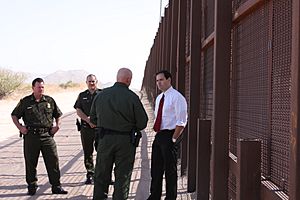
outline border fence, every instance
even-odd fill
[[[153,104],[158,93],[155,80],[155,73],[160,70],[165,69],[169,70],[173,77],[172,83],[186,98],[188,103],[189,121],[184,133],[184,139],[181,145],[181,153],[180,158],[182,175],[186,175],[188,179],[188,192],[195,192],[198,199],[222,200],[227,199],[271,199],[286,199],[295,200],[300,199],[300,144],[299,117],[300,95],[299,58],[300,40],[299,36],[300,16],[299,12],[300,6],[299,0],[169,0],[162,17],[146,64],[142,88],[146,91],[149,99]]]

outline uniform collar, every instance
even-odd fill
[[[85,92],[88,94],[92,95],[92,94],[89,90],[88,88]],[[96,94],[99,90],[97,87],[93,94]]]
[[[119,82],[115,82],[114,86],[120,87],[124,87],[128,88],[128,87],[125,83]]]
[[[44,94],[43,96],[42,94],[42,98],[41,96],[40,102],[43,101],[47,101]],[[31,99],[32,101],[36,101],[36,99],[33,93],[32,92]]]

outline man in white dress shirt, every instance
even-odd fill
[[[187,102],[183,95],[173,88],[171,84],[171,75],[168,71],[164,70],[156,73],[156,82],[158,89],[163,92],[156,98],[155,107],[155,113],[156,121],[155,119],[154,129],[157,133],[152,145],[151,168],[151,184],[149,200],[160,200],[162,193],[162,185],[163,175],[165,172],[166,184],[166,200],[175,200],[177,196],[177,154],[179,142],[177,140],[182,133],[187,121]]]

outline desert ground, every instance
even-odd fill
[[[19,89],[8,96],[0,100],[0,141],[7,140],[11,137],[19,137],[19,133],[18,130],[13,123],[11,119],[11,113],[14,108],[22,97],[31,94],[31,88],[27,85],[23,85]],[[65,89],[62,88],[57,85],[45,85],[45,94],[52,96],[55,100],[64,115],[75,111],[73,107],[79,93],[80,92],[86,89],[85,83],[76,86]]]

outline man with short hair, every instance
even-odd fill
[[[74,107],[76,110],[77,114],[81,119],[81,126],[80,124],[81,129],[80,131],[81,135],[81,139],[84,155],[84,164],[87,172],[86,175],[86,179],[85,184],[93,184],[94,168],[93,155],[94,149],[95,133],[95,129],[93,129],[97,126],[91,122],[90,119],[90,111],[92,103],[94,98],[101,90],[97,88],[97,85],[98,81],[95,75],[91,74],[89,74],[86,78],[86,84],[88,88],[84,91],[80,93],[75,103]]]
[[[44,94],[44,82],[42,78],[37,78],[32,81],[32,87],[33,93],[30,95],[23,98],[14,109],[11,114],[13,122],[23,136],[23,145],[25,162],[26,172],[26,181],[28,185],[28,195],[35,195],[37,188],[37,165],[40,152],[41,152],[45,163],[48,174],[50,184],[52,185],[52,194],[65,194],[69,193],[61,187],[60,178],[59,162],[58,157],[56,144],[53,137],[59,131],[61,112],[53,98]],[[18,121],[21,117],[26,125],[23,125]],[[53,119],[55,119],[55,123],[53,123]]]
[[[107,193],[113,165],[115,165],[114,171],[115,179],[113,197],[114,200],[124,200],[128,198],[130,181],[135,157],[136,146],[132,141],[135,139],[132,133],[142,130],[146,127],[148,119],[147,115],[139,98],[135,93],[128,88],[131,82],[132,76],[132,71],[126,68],[120,68],[117,74],[117,82],[112,87],[104,89],[95,98],[91,108],[90,117],[92,123],[96,124],[99,131],[96,135],[96,139],[98,143],[95,173],[94,191],[93,200],[102,200],[107,199]]]
[[[166,199],[171,200],[175,200],[177,196],[177,154],[179,142],[178,139],[187,123],[187,103],[183,95],[173,88],[171,84],[171,75],[167,70],[163,70],[156,73],[156,82],[158,89],[163,92],[157,96],[155,104],[155,117],[156,117],[153,129],[156,133],[152,146],[151,167],[151,183],[149,200],[160,200],[162,193],[162,185],[163,175],[165,172],[166,186]]]

